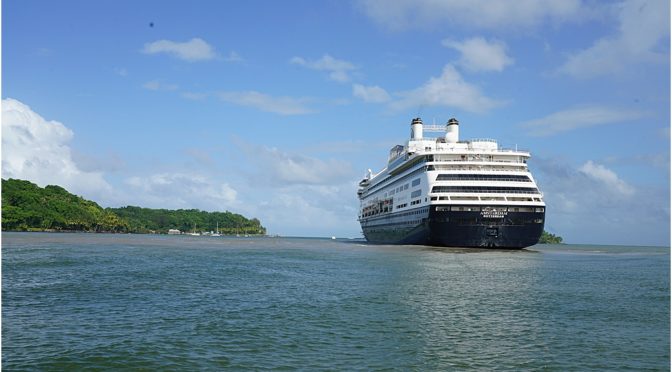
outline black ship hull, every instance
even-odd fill
[[[374,243],[393,244],[412,244],[454,247],[470,247],[512,249],[520,249],[537,244],[543,231],[545,216],[545,208],[527,208],[515,206],[495,206],[491,207],[469,206],[430,206],[404,212],[398,212],[361,220],[362,230],[367,240]]]

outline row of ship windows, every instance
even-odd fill
[[[493,220],[489,220],[485,223],[477,218],[467,218],[463,219],[453,219],[449,221],[454,222],[459,225],[480,225],[487,224],[488,226],[497,225],[516,225],[535,224],[539,224],[543,223],[543,219],[504,219],[497,221]],[[448,222],[449,218],[446,218],[438,222]]]
[[[401,166],[405,168],[409,168],[418,164],[428,162],[453,162],[476,161],[480,162],[483,161],[503,163],[523,164],[527,164],[527,159],[523,157],[515,156],[494,157],[491,155],[472,154],[468,155],[462,155],[458,157],[451,155],[427,155],[418,157],[412,161]],[[399,157],[388,164],[388,169],[394,169],[406,159],[406,157]]]
[[[432,193],[456,192],[473,193],[513,193],[536,194],[540,191],[536,188],[514,187],[486,186],[434,186],[432,189]]]
[[[390,196],[400,192],[409,188],[409,184],[408,183],[404,185],[403,185],[391,190],[389,193]]]
[[[518,175],[514,176],[500,175],[485,175],[479,174],[459,175],[441,174],[437,180],[437,181],[446,180],[481,180],[504,181],[514,181],[525,182],[532,181],[526,176],[522,176]],[[411,177],[417,174],[425,171],[444,170],[479,170],[502,171],[520,171],[520,168],[515,167],[491,166],[486,168],[469,166],[442,165],[438,164],[436,165],[428,165],[420,168],[403,177],[404,178]],[[408,189],[409,185],[405,184],[390,191],[388,195],[393,195],[401,191]],[[370,188],[367,193],[369,194],[382,187],[384,182],[381,183]],[[420,180],[419,178],[412,181],[412,186],[420,185]],[[419,163],[416,158],[415,164]],[[450,178],[452,177],[459,177],[457,178]]]
[[[463,181],[467,180],[486,181],[506,181],[527,182],[531,182],[531,180],[528,176],[520,175],[504,175],[472,174],[441,174],[437,176],[437,181]],[[427,166],[416,170],[403,178],[413,176],[426,170],[428,171],[442,169],[450,170],[471,169],[477,169],[482,170],[479,168],[474,168],[470,167],[466,168],[458,168],[436,165],[438,166]],[[416,186],[420,184],[421,179],[417,178],[409,185],[408,183],[391,190],[388,195],[393,195],[407,189],[411,186]],[[518,171],[521,169],[515,169],[495,168],[493,167],[488,169],[496,171],[497,170]],[[379,189],[382,185],[382,183],[369,189],[367,193],[372,193],[375,189]]]
[[[419,209],[399,214],[395,214],[395,218],[397,216],[406,216],[418,214],[424,214],[428,213],[428,208],[421,208]],[[363,214],[362,217],[367,217],[379,214],[379,213],[368,212]],[[406,202],[403,204],[399,205],[395,208],[403,208],[407,206]],[[415,204],[411,203],[412,205],[419,204],[421,200],[417,200]],[[386,209],[383,213],[387,212],[387,210]]]
[[[544,207],[535,207],[537,208],[529,207],[490,207],[470,206],[437,206],[435,210],[438,212],[447,211],[480,211],[482,210],[492,212],[502,212],[506,211],[511,212],[531,212],[544,213]]]
[[[407,216],[419,214],[425,214],[429,212],[428,208],[422,208],[415,210],[411,211],[396,215],[394,216]]]
[[[381,189],[389,186],[390,184],[398,182],[402,180],[408,179],[418,175],[425,172],[425,167],[421,167],[406,175],[394,181],[390,181],[389,178],[378,183],[370,187],[366,192],[367,194],[371,194]],[[399,192],[400,190],[394,189],[395,192]]]
[[[458,171],[470,170],[501,171],[516,171],[518,172],[527,169],[523,166],[497,166],[489,165],[491,166],[471,165],[458,165],[454,164],[446,165],[436,164],[438,165],[427,165],[426,168],[427,171],[445,170]]]
[[[410,202],[410,204],[411,206],[420,204],[422,201],[421,199],[417,199]],[[408,203],[403,203],[396,206],[397,209],[401,209],[407,207],[408,205]]]
[[[392,212],[393,209],[392,202],[392,198],[387,200],[378,202],[377,204],[373,204],[368,206],[363,209],[361,216],[364,217],[368,217],[373,216],[384,213]],[[411,206],[417,205],[421,203],[423,199],[417,199],[410,202]],[[403,203],[398,205],[394,208],[399,209],[406,208],[408,205],[408,203]],[[413,192],[415,198],[421,194],[421,190],[417,190]],[[427,198],[424,199],[427,201]]]
[[[526,158],[518,156],[494,156],[487,154],[477,154],[461,155],[458,157],[454,155],[443,155],[440,154],[436,155],[426,155],[426,161],[430,162],[437,161],[435,162],[467,161],[486,161],[518,163],[526,163]]]
[[[390,196],[395,194],[396,193],[400,192],[409,188],[409,183],[402,185],[391,190],[390,191],[388,194]],[[420,178],[419,178],[412,181],[411,186],[412,187],[418,186],[420,183]]]
[[[408,220],[410,221],[405,221],[392,224],[388,227],[380,228],[371,228],[367,229],[367,233],[379,233],[383,232],[388,233],[392,231],[398,232],[397,228],[412,227],[422,224],[422,220]],[[407,226],[401,226],[405,224]]]
[[[450,200],[457,201],[499,201],[522,202],[528,202],[535,201],[540,202],[542,198],[534,197],[513,197],[509,196],[505,197],[489,196],[450,196],[432,196],[430,200],[435,201],[439,200],[444,201]]]
[[[529,177],[525,175],[509,175],[491,174],[493,175],[485,174],[439,174],[436,179],[436,181],[463,181],[467,180],[484,181],[508,181],[527,182],[531,181]]]

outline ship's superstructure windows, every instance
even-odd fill
[[[436,181],[504,181],[527,182],[531,182],[530,178],[525,175],[517,175],[495,174],[439,174],[436,179]]]
[[[540,192],[537,188],[519,187],[486,186],[435,186],[431,189],[433,193],[505,193],[514,193],[537,194]]]
[[[485,168],[478,166],[466,164],[461,164],[453,163],[449,164],[441,164],[429,165],[427,170],[455,171],[476,170],[481,170],[486,169],[490,171],[525,171],[526,167],[522,164],[518,165],[511,164],[506,166],[500,165],[491,165]]]
[[[391,162],[396,159],[404,153],[404,146],[400,145],[396,145],[391,149],[389,153],[388,162]]]
[[[450,198],[451,200],[458,201],[478,201],[480,197],[476,196],[454,196]],[[448,197],[440,197],[439,200],[449,200],[449,199]]]
[[[417,117],[411,123],[411,138],[403,144],[391,148],[386,166],[376,174],[370,171],[358,185],[357,193],[360,203],[359,218],[365,238],[371,241],[404,244],[433,244],[451,246],[477,246],[518,248],[535,244],[544,227],[545,205],[542,194],[528,168],[527,161],[531,154],[524,149],[500,147],[495,140],[485,139],[460,140],[458,120],[451,119],[444,125],[426,125]],[[445,133],[436,137],[422,133]]]
[[[480,211],[481,209],[480,207],[476,206],[454,206],[450,207],[450,210],[457,211]]]

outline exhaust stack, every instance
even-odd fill
[[[414,140],[422,140],[423,138],[423,123],[421,119],[422,118],[416,118],[412,120],[411,125],[411,139]]]
[[[457,119],[453,118],[452,118],[447,122],[446,127],[446,132],[445,137],[446,143],[457,143],[459,140],[459,123]]]

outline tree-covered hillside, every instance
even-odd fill
[[[63,230],[86,231],[129,232],[129,224],[114,213],[103,209],[97,204],[70,193],[60,186],[50,185],[42,188],[28,181],[13,179],[2,179],[2,230]]]
[[[170,229],[178,229],[182,231],[215,231],[218,223],[220,233],[231,234],[265,234],[266,230],[256,218],[248,219],[240,215],[229,212],[206,212],[195,209],[183,210],[150,209],[131,206],[120,208],[108,208],[104,209],[97,204],[70,193],[61,187],[50,185],[42,188],[28,181],[13,179],[2,179],[2,231],[42,231],[46,230],[67,231],[124,232],[145,233],[150,232],[165,233]]]
[[[218,224],[220,233],[229,234],[265,234],[266,230],[256,218],[248,219],[240,215],[229,212],[207,212],[196,209],[181,210],[152,209],[128,206],[121,208],[109,208],[108,210],[128,221],[133,231],[142,232],[156,231],[161,232],[166,232],[170,229],[177,229],[183,232],[200,231],[216,231]]]

